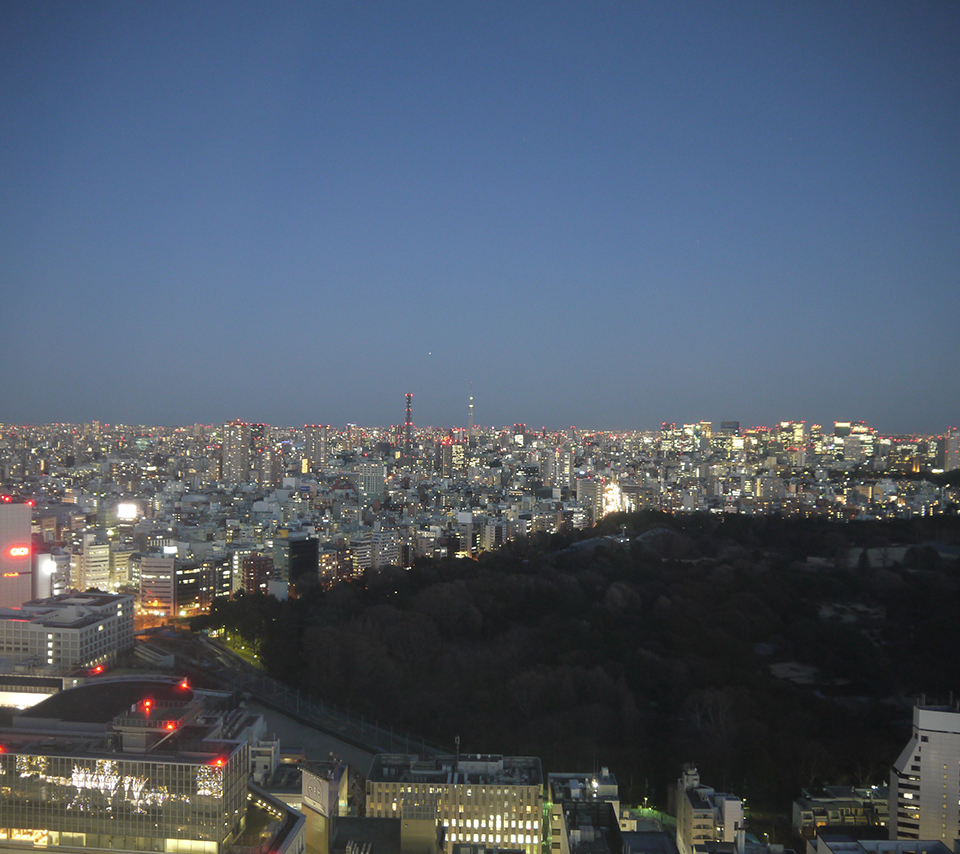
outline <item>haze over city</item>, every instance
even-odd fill
[[[0,280],[4,310],[0,418],[7,422],[221,423],[234,418],[277,424],[399,424],[405,392],[414,392],[417,424],[463,425],[472,384],[477,423],[652,430],[662,422],[863,419],[885,433],[938,433],[957,421],[958,375],[954,369],[960,262],[960,7],[955,2],[810,4],[311,4],[162,4],[33,2],[0,7]]]

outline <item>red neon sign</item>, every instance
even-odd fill
[[[3,573],[2,577],[7,578],[16,578],[20,576],[20,572],[6,572],[8,573]]]
[[[24,557],[29,555],[30,551],[29,546],[11,546],[8,553],[12,557]]]

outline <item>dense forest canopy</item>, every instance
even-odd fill
[[[526,538],[474,560],[425,561],[409,569],[388,568],[326,591],[315,588],[285,602],[259,595],[218,601],[194,627],[227,626],[254,643],[268,672],[316,696],[445,745],[459,741],[467,751],[541,756],[547,771],[589,770],[606,764],[618,775],[623,800],[664,802],[685,761],[696,762],[706,783],[781,810],[806,787],[836,782],[885,783],[890,764],[908,737],[912,701],[921,694],[945,700],[960,682],[960,568],[953,550],[960,537],[957,517],[861,524],[746,516],[672,516],[646,512],[607,518],[589,532]]]

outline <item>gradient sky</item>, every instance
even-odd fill
[[[436,3],[53,2],[8,0],[0,6],[0,422],[214,423],[234,418],[284,425],[402,422],[405,391],[413,392],[416,424],[465,425],[472,382],[478,423],[651,430],[663,421],[865,420],[884,432],[940,432],[960,419],[960,6],[950,2],[508,2]]]

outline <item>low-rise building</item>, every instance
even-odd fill
[[[375,759],[367,779],[366,798],[367,817],[403,818],[408,810],[416,809],[418,820],[422,819],[420,807],[436,802],[436,815],[445,830],[445,851],[452,854],[455,843],[472,843],[521,851],[527,854],[539,854],[543,836],[543,780],[540,759],[533,757],[505,757],[501,755],[444,755],[421,761],[418,755],[380,754]]]
[[[114,661],[119,653],[134,646],[134,596],[93,593],[72,593],[26,603],[22,607],[0,609],[0,658],[11,664],[23,664],[60,671],[81,667],[90,667]]]
[[[734,843],[737,839],[737,832],[743,828],[743,802],[733,795],[720,793],[709,787],[701,785],[696,766],[686,765],[677,784],[677,846],[680,854],[697,854],[706,850],[707,843],[714,842]]]

